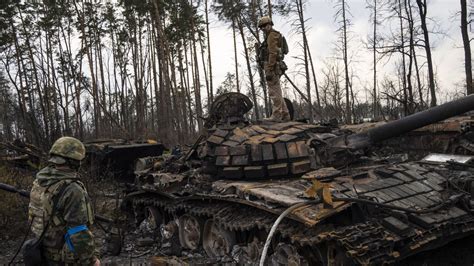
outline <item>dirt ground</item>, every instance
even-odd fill
[[[416,255],[397,264],[397,265],[410,266],[426,265],[429,266],[470,266],[474,265],[474,234],[463,239],[454,241],[440,249],[424,252]],[[112,256],[104,254],[101,259],[104,264],[111,265],[147,265],[154,261],[166,259],[168,261],[175,261],[178,265],[180,260],[189,262],[196,261],[200,261],[198,257],[193,259],[193,255],[184,253],[181,258],[171,257],[166,257],[159,248],[157,244],[144,247],[137,247],[134,243],[133,239],[127,238],[122,253],[118,256]],[[6,239],[0,239],[0,265],[7,265],[22,241],[22,235],[16,238]],[[97,242],[103,247],[100,243],[104,243],[104,235],[96,226],[92,229],[97,238]],[[21,263],[21,253],[15,263]],[[4,230],[0,234],[4,235]],[[106,251],[102,247],[102,252]]]

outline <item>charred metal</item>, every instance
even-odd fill
[[[252,123],[245,119],[245,114],[251,107],[243,95],[234,93],[216,98],[207,124],[208,130],[187,153],[148,158],[139,165],[134,191],[125,197],[123,209],[129,212],[136,226],[148,223],[155,229],[152,236],[168,249],[169,253],[177,255],[183,250],[194,252],[202,251],[217,262],[259,263],[265,240],[276,219],[289,207],[302,203],[309,203],[290,213],[278,227],[270,249],[268,263],[314,265],[386,264],[395,263],[422,251],[438,248],[451,241],[474,233],[474,180],[472,158],[472,117],[459,117],[449,120],[445,119],[465,113],[474,107],[474,95],[403,119],[366,130],[362,126],[345,129],[323,124],[310,124],[294,121],[279,123],[268,122]],[[443,145],[420,145],[420,140],[430,142]],[[422,160],[422,155],[435,152],[444,154],[429,156]],[[454,157],[445,153],[457,154],[465,157]],[[322,203],[309,204],[315,200]]]

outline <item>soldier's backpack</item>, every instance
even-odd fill
[[[280,45],[282,52],[283,55],[287,55],[289,51],[288,45],[285,37],[281,34],[280,33],[281,37],[281,41],[280,39],[281,45]]]
[[[58,201],[62,196],[65,190],[72,182],[63,182],[57,194],[53,195],[53,201],[52,210],[51,214],[44,227],[39,238],[34,238],[29,240],[25,242],[22,248],[23,258],[24,264],[28,266],[39,265],[45,265],[45,259],[42,255],[42,243],[46,232],[57,210]],[[35,217],[33,217],[31,223],[33,225]]]
[[[284,74],[288,68],[288,67],[284,61],[284,58],[287,53],[288,55],[289,50],[287,42],[285,37],[280,33],[281,39],[280,37],[280,42],[281,52],[280,59],[278,63],[280,68],[281,74]]]
[[[260,67],[263,68],[264,62],[264,61],[268,60],[267,55],[268,55],[267,46],[267,40],[265,37],[265,39],[260,45],[257,50],[257,63],[258,61]],[[289,48],[285,37],[279,32],[280,36],[280,43],[281,53],[279,56],[280,65],[284,65],[283,70],[284,68],[283,72],[287,69],[286,64],[282,61],[284,60],[284,56],[288,54],[289,50]]]

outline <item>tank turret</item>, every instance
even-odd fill
[[[310,124],[294,121],[279,123],[271,122],[251,123],[245,119],[245,115],[252,107],[251,102],[245,95],[237,93],[220,95],[212,106],[208,123],[207,137],[197,149],[197,155],[204,163],[204,171],[220,178],[237,179],[262,179],[283,176],[300,175],[311,170],[324,167],[347,165],[357,157],[357,151],[374,144],[382,141],[469,111],[474,109],[474,99],[473,95],[435,107],[430,109],[371,129],[365,132],[354,134],[348,134],[330,126]]]

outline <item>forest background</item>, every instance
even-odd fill
[[[464,0],[329,0],[304,1],[300,0],[274,1],[252,0],[243,1],[173,0],[78,1],[62,0],[30,1],[6,0],[0,2],[0,141],[19,139],[45,149],[58,137],[67,135],[86,140],[101,138],[157,139],[169,144],[186,143],[203,130],[205,120],[214,99],[223,92],[236,91],[248,95],[255,105],[249,118],[257,120],[269,115],[270,107],[264,76],[256,61],[256,49],[264,37],[257,27],[258,18],[272,13],[276,28],[288,38],[290,52],[285,60],[289,66],[288,75],[304,94],[299,94],[283,76],[282,83],[285,96],[292,100],[299,118],[307,118],[311,121],[337,120],[346,123],[355,123],[367,118],[382,120],[396,119],[473,92],[470,42],[472,1]]]

